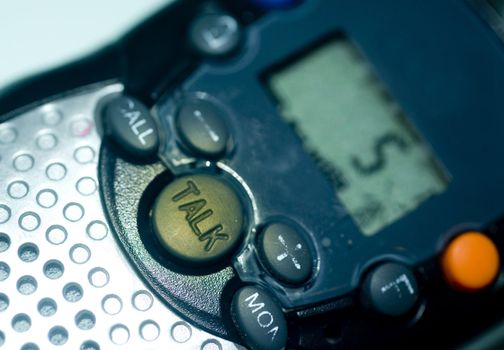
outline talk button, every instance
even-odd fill
[[[243,218],[243,208],[237,195],[233,189],[222,180],[215,176],[203,174],[197,174],[180,177],[165,187],[158,197],[153,208],[152,219],[154,231],[164,248],[175,257],[184,262],[198,264],[213,262],[229,255],[239,242],[242,234]]]

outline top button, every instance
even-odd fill
[[[223,56],[229,54],[235,50],[240,42],[241,32],[238,22],[232,17],[228,15],[212,13],[213,14],[204,14],[200,16],[193,22],[189,32],[192,45],[201,53],[208,56]]]
[[[464,291],[478,291],[488,286],[494,281],[498,274],[500,262],[498,250],[493,242],[484,234],[477,232],[467,232],[460,235],[450,242],[445,250],[441,261],[444,274],[446,279],[450,285],[456,289]]]
[[[251,0],[252,2],[261,7],[268,9],[283,8],[293,6],[299,3],[301,1],[297,0]]]
[[[136,157],[149,157],[154,156],[157,152],[159,144],[159,135],[154,120],[146,106],[139,101],[131,97],[125,96],[118,96],[109,101],[105,107],[104,112],[104,119],[106,131],[112,138],[123,150]]]
[[[226,149],[229,137],[229,132],[223,116],[223,112],[213,104],[205,100],[198,99],[185,102],[179,109],[176,120],[176,127],[184,144],[192,151],[198,155],[213,157],[221,155]]]

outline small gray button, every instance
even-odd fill
[[[313,258],[307,242],[302,233],[298,230],[290,225],[283,223],[273,223],[268,225],[259,237],[259,250],[261,257],[269,271],[278,279],[284,283],[293,284],[299,284],[305,282],[311,275],[313,267]]]
[[[176,120],[176,128],[183,142],[190,150],[199,155],[214,157],[220,155],[225,151],[229,136],[229,132],[223,117],[223,112],[209,101],[199,99],[185,102],[179,109]]]
[[[389,262],[379,265],[369,272],[363,283],[362,292],[363,301],[365,305],[384,315],[391,316],[401,316],[411,311],[416,304],[419,297],[419,293],[416,279],[412,271],[407,267],[398,263]]]
[[[241,35],[238,22],[231,16],[224,14],[217,14],[204,14],[195,19],[190,28],[190,39],[192,44],[196,50],[205,55],[212,56],[222,56],[230,53],[236,49],[239,43]]]
[[[247,286],[242,288],[234,295],[231,307],[232,317],[241,335],[247,346],[254,350],[280,350],[285,347],[287,339],[287,324],[283,313],[280,307],[274,299],[267,292],[260,288],[253,286]]]
[[[139,101],[131,97],[123,96],[118,96],[109,101],[105,107],[104,112],[104,119],[106,131],[112,138],[123,150],[136,157],[149,157],[156,154],[159,146],[159,135],[154,120],[146,106]]]

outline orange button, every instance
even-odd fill
[[[459,290],[468,291],[477,291],[490,285],[496,277],[498,273],[500,260],[498,251],[494,243],[484,234],[477,232],[467,232],[460,235],[450,242],[446,248],[441,261],[444,274],[447,281],[451,286]]]

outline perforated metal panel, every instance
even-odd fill
[[[122,91],[120,84],[98,88],[36,107],[0,125],[0,349],[49,349],[56,348],[89,350],[122,348],[127,349],[238,349],[235,345],[193,327],[172,312],[153,295],[132,268],[120,249],[106,222],[99,195],[97,175],[98,154],[101,141],[95,127],[94,112],[98,101],[105,95]]]

